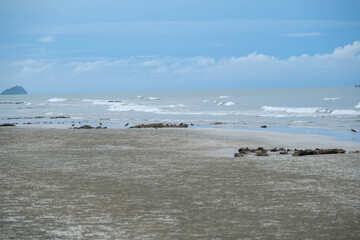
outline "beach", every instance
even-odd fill
[[[17,127],[0,127],[0,177],[1,196],[0,239],[246,239],[360,239],[360,154],[350,152],[360,149],[359,142],[343,142],[327,136],[245,130],[200,128],[178,129],[70,129],[63,127]],[[234,154],[240,147],[289,148],[344,148],[348,153],[296,157],[289,155],[273,155],[265,157],[249,156],[235,158]]]

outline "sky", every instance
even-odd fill
[[[22,86],[30,93],[38,94],[49,93],[148,91],[206,89],[280,88],[293,87],[350,86],[360,83],[360,0],[183,0],[179,1],[153,0],[0,0],[0,91],[16,85]]]

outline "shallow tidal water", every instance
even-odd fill
[[[297,157],[288,156],[252,157],[237,158],[220,156],[216,152],[227,150],[234,151],[247,139],[218,138],[189,130],[117,129],[83,130],[23,128],[1,128],[0,133],[0,190],[0,239],[270,239],[359,239],[360,211],[360,163],[358,154]]]

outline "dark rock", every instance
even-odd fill
[[[65,116],[54,116],[56,117],[51,117],[51,119],[60,119],[69,118],[71,117]]]
[[[129,128],[156,128],[154,129],[161,128],[187,128],[188,126],[188,124],[178,124],[180,125],[172,124],[155,123],[153,124],[142,124],[131,127]]]
[[[93,127],[89,125],[82,125],[84,126],[76,127],[71,128],[74,129],[107,129],[107,127],[100,127],[102,126]]]
[[[266,150],[262,148],[258,148],[255,153],[256,156],[269,156]]]
[[[3,95],[12,95],[23,94],[27,94],[27,92],[23,87],[19,86],[15,86],[13,87],[5,90],[0,94]]]
[[[17,102],[5,101],[1,101],[0,104],[22,104],[25,102]]]
[[[261,128],[267,128],[267,126],[266,125],[262,125]]]
[[[226,123],[220,122],[215,122],[213,123],[209,123],[212,125],[221,125]]]
[[[125,127],[129,125],[129,123],[127,123],[124,125]]]
[[[15,124],[7,123],[3,123],[5,124],[1,124],[0,127],[8,127],[15,126]]]
[[[293,156],[297,156],[314,155],[331,154],[342,154],[346,152],[344,149],[316,149],[314,150],[310,149],[307,149],[303,150],[295,150],[295,153],[294,151]]]

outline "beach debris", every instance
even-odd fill
[[[89,125],[85,125],[78,127],[73,127],[69,129],[107,129],[107,127],[100,127],[102,126],[93,127]]]
[[[343,149],[323,149],[319,148],[313,149],[291,149],[279,148],[265,149],[261,147],[260,147],[256,149],[252,149],[247,147],[245,148],[239,148],[237,153],[234,154],[234,157],[240,157],[248,155],[253,156],[260,156],[281,155],[286,155],[290,154],[294,156],[319,155],[326,154],[344,154],[346,151]]]
[[[156,128],[154,129],[161,128],[187,128],[188,126],[189,125],[185,123],[175,124],[170,124],[158,123],[155,123],[151,124],[142,124],[130,127],[131,128]]]
[[[5,124],[0,124],[0,127],[4,127],[17,126],[15,124],[9,123],[3,123]]]

